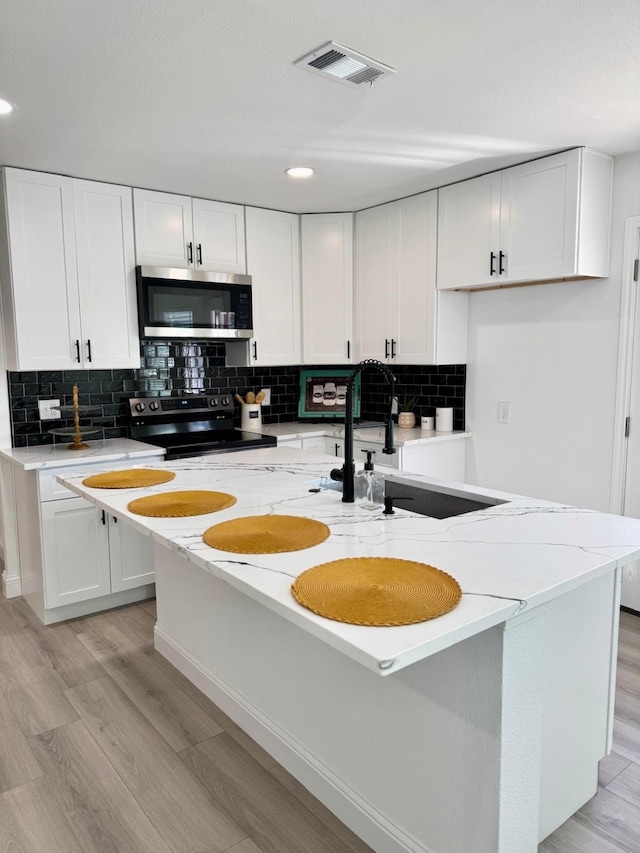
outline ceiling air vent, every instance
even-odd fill
[[[383,75],[395,73],[395,69],[348,48],[335,42],[328,42],[293,63],[314,73],[330,77],[339,82],[352,86],[358,86],[364,83],[372,84]]]

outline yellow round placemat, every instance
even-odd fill
[[[461,598],[461,588],[453,577],[430,565],[412,561],[392,558],[365,557],[341,559],[319,565],[302,573],[292,584],[292,593],[299,603],[316,613],[327,618],[352,624],[372,626],[395,626],[411,624],[434,618],[453,609]]]
[[[139,469],[133,468],[123,470],[106,472],[89,476],[83,480],[82,484],[89,487],[109,489],[114,488],[139,488],[163,483],[173,480],[176,476],[174,472],[151,469]]]
[[[201,515],[225,509],[234,505],[237,500],[234,496],[221,492],[205,490],[194,490],[190,491],[177,491],[147,496],[133,500],[128,504],[127,509],[133,513],[149,517],[181,517]]]
[[[326,540],[330,534],[329,528],[323,523],[307,518],[284,515],[265,515],[244,517],[223,522],[207,529],[203,535],[204,542],[213,548],[236,553],[253,554],[276,553],[301,550],[312,547]]]

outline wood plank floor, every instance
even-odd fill
[[[22,599],[0,600],[0,853],[239,853],[372,853],[370,849],[153,649],[154,601],[44,628]],[[636,853],[640,850],[640,617],[621,614],[614,750],[600,765],[600,793],[539,846],[539,853]]]

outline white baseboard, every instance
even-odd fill
[[[294,740],[284,731],[189,653],[185,648],[156,625],[154,633],[155,648],[160,653],[302,784],[350,829],[378,853],[434,853],[428,847],[399,829],[374,807],[334,774],[315,757]]]
[[[21,580],[19,575],[15,575],[9,576],[5,569],[2,573],[2,590],[4,597],[8,599],[18,597],[22,594]]]

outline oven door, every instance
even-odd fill
[[[178,338],[228,340],[252,337],[251,276],[190,270],[137,266],[136,271],[139,326],[140,338]]]

